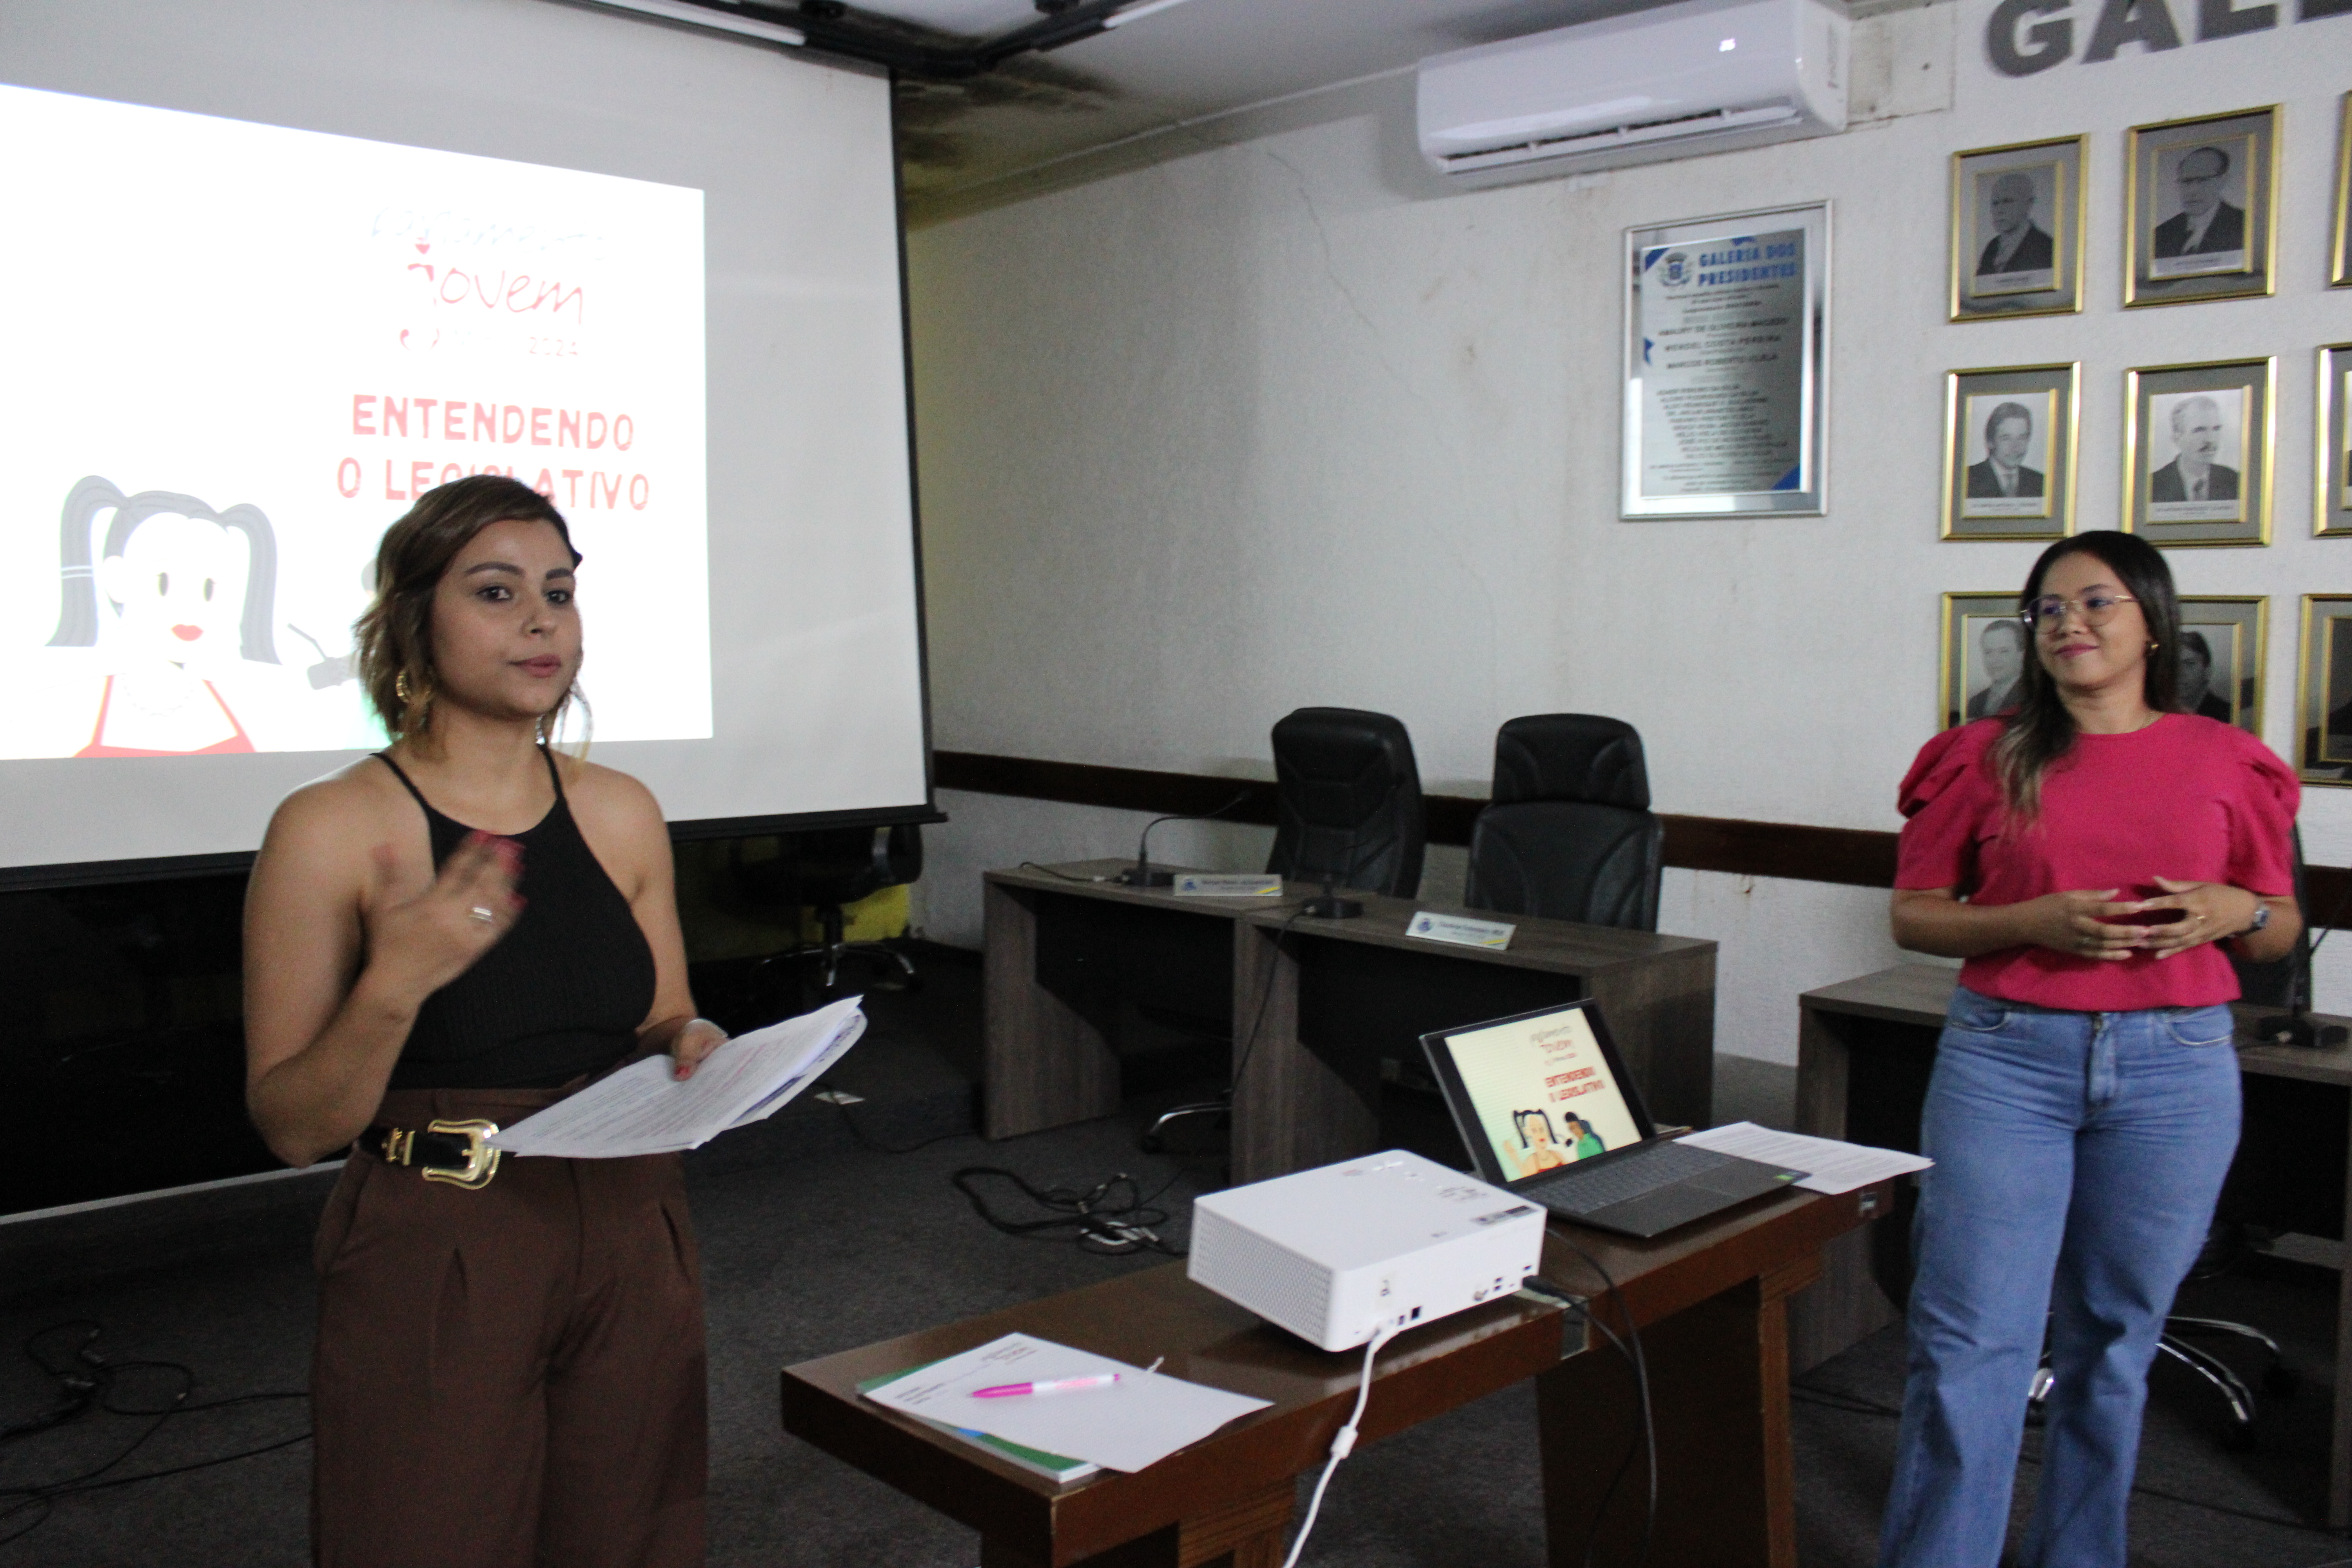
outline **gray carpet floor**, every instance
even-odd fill
[[[971,1568],[979,1554],[972,1533],[782,1434],[775,1373],[787,1363],[1101,1279],[1160,1259],[1087,1256],[1072,1246],[1015,1239],[985,1227],[946,1179],[961,1164],[1005,1164],[1041,1183],[1092,1184],[1118,1170],[1167,1191],[1181,1247],[1186,1201],[1216,1169],[1137,1152],[1140,1104],[1124,1117],[993,1144],[962,1133],[903,1154],[860,1144],[841,1112],[812,1106],[751,1152],[701,1159],[690,1178],[706,1263],[712,1370],[711,1557],[717,1566],[889,1563],[895,1568]],[[2306,1527],[2324,1507],[2334,1278],[2282,1271],[2193,1286],[2188,1307],[2262,1322],[2282,1339],[2304,1391],[2265,1406],[2261,1447],[2248,1455],[2222,1449],[2216,1405],[2185,1376],[2158,1375],[2134,1514],[2134,1563],[2151,1568],[2309,1568],[2352,1562],[2352,1544]],[[135,1258],[79,1279],[0,1280],[0,1424],[47,1407],[55,1384],[9,1348],[45,1325],[83,1317],[104,1325],[96,1351],[111,1360],[167,1359],[194,1369],[196,1402],[304,1386],[313,1300],[307,1255],[282,1226],[255,1227],[253,1242],[142,1269]],[[1307,1560],[1318,1565],[1535,1568],[1545,1562],[1532,1393],[1521,1387],[1361,1450],[1339,1470]],[[0,1566],[294,1568],[306,1560],[308,1445],[299,1441],[260,1456],[73,1496],[0,1519]],[[1897,1329],[1864,1342],[1801,1380],[1797,1414],[1800,1559],[1811,1568],[1858,1568],[1872,1562],[1878,1509],[1891,1465],[1903,1351]],[[865,1086],[914,1085],[850,1112],[869,1142],[907,1142],[946,1121],[969,1125],[970,994],[952,976],[928,1003],[877,1016]],[[193,1412],[167,1421],[108,1479],[170,1468],[302,1436],[308,1416],[299,1399]],[[0,1489],[55,1480],[102,1465],[153,1423],[133,1415],[94,1415],[0,1447]],[[162,1372],[122,1371],[115,1386],[121,1402],[160,1399],[174,1385]],[[2020,1518],[2037,1476],[2030,1447],[2020,1472]],[[52,1357],[70,1353],[77,1336],[61,1331],[42,1342]]]

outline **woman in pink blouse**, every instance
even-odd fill
[[[2239,1082],[2228,1003],[2240,994],[2224,943],[2255,962],[2284,956],[2302,925],[2291,890],[2290,841],[2299,787],[2280,759],[2242,730],[2178,710],[2180,623],[2170,572],[2157,550],[2133,535],[2097,531],[2053,544],[2036,563],[2019,601],[2032,638],[2014,713],[1949,729],[1924,747],[1900,788],[1904,827],[1891,922],[1901,946],[1964,961],[1925,1109],[1923,1151],[1937,1162],[1923,1179],[1908,1317],[1909,1370],[1897,1463],[1881,1539],[1885,1568],[1992,1568],[2000,1561],[2027,1396],[2047,1330],[2053,1370],[2038,1503],[2019,1562],[2027,1568],[2120,1568],[2147,1372],[2174,1293],[2200,1249],[2239,1135]]]

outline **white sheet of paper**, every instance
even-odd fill
[[[1014,1332],[868,1391],[866,1397],[915,1417],[980,1431],[1038,1450],[1091,1461],[1110,1469],[1135,1472],[1204,1437],[1227,1423],[1271,1403],[1138,1368],[1067,1346]],[[988,1386],[1111,1373],[1119,1373],[1122,1381],[1108,1387],[1055,1394],[978,1399],[972,1391]]]
[[[490,1140],[492,1146],[520,1155],[613,1158],[692,1149],[722,1132],[770,1116],[814,1081],[861,1037],[866,1021],[854,996],[809,1014],[738,1037],[719,1047],[683,1083],[673,1078],[668,1057],[649,1057],[500,1131]]]
[[[1745,1121],[1685,1135],[1680,1142],[1735,1156],[1812,1173],[1796,1184],[1808,1190],[1829,1194],[1843,1194],[1890,1177],[1930,1168],[1934,1162],[1922,1156],[1823,1138],[1770,1130]]]

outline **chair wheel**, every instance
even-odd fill
[[[2262,1377],[2262,1387],[2265,1394],[2283,1398],[2292,1398],[2301,1388],[2301,1380],[2295,1373],[2283,1364],[2273,1364],[2264,1371]]]

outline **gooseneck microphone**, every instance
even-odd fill
[[[1148,856],[1149,838],[1152,829],[1163,823],[1186,820],[1197,821],[1216,819],[1247,802],[1256,791],[1245,789],[1211,812],[1197,814],[1173,814],[1158,817],[1148,823],[1140,834],[1136,865],[1118,874],[1114,880],[1120,885],[1137,888],[1164,888],[1173,885],[1175,874],[1171,869],[1151,868]]]
[[[1359,918],[1365,912],[1363,900],[1338,896],[1335,888],[1389,850],[1391,842],[1384,838],[1350,856],[1344,864],[1326,866],[1316,879],[1321,881],[1322,894],[1304,901],[1298,910],[1301,916],[1316,919],[1342,920]],[[1351,852],[1359,847],[1353,841],[1348,846]]]
[[[2322,1025],[2309,1016],[2309,993],[2315,953],[2352,905],[2352,889],[2347,889],[2319,936],[2312,941],[2301,962],[2290,967],[2287,1012],[2258,1017],[2252,1026],[2260,1044],[2309,1049],[2341,1048],[2347,1041],[2347,1029],[2342,1025]]]

